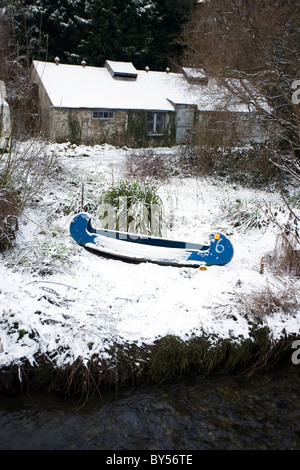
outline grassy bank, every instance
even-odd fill
[[[159,339],[153,345],[140,347],[135,344],[115,345],[109,350],[110,358],[105,360],[95,355],[91,361],[86,365],[78,358],[73,364],[60,368],[55,367],[43,354],[35,359],[38,365],[32,366],[26,361],[21,365],[13,365],[0,371],[0,393],[15,394],[22,391],[33,392],[40,390],[44,390],[68,397],[78,396],[83,400],[107,390],[117,390],[125,387],[147,383],[160,383],[167,380],[171,380],[194,374],[202,376],[229,373],[246,377],[258,372],[270,369],[286,363],[291,364],[292,352],[292,343],[300,337],[295,335],[286,335],[277,340],[273,340],[267,327],[261,327],[253,326],[250,337],[239,342],[229,339],[215,339],[214,345],[208,336],[193,336],[186,342],[176,336],[169,335]]]

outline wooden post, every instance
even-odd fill
[[[81,203],[81,209],[83,212],[84,198],[84,183],[82,183],[82,188]]]

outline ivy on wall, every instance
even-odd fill
[[[175,113],[166,113],[165,118],[165,122],[164,133],[161,135],[149,135],[147,131],[147,110],[128,110],[128,120],[126,134],[126,144],[130,146],[146,147],[147,146],[167,146],[174,145],[176,141],[176,134]]]

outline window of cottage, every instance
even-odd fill
[[[114,111],[106,110],[93,110],[92,113],[92,119],[95,120],[110,120],[115,118],[115,113]]]
[[[147,130],[148,134],[162,134],[164,129],[164,114],[166,113],[160,112],[148,112],[147,115]]]

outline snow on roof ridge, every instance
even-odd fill
[[[222,91],[216,82],[212,79],[205,84],[199,85],[188,83],[183,73],[166,73],[166,71],[148,71],[135,69],[132,63],[124,63],[131,70],[136,70],[137,75],[135,80],[114,80],[107,67],[86,66],[67,64],[61,64],[57,65],[53,62],[34,61],[33,66],[44,86],[53,106],[59,108],[107,109],[175,111],[175,106],[181,104],[197,106],[200,111],[215,111],[221,108],[222,102]],[[227,111],[250,112],[247,106],[232,100],[226,107]],[[119,67],[123,63],[117,62],[113,66]]]

